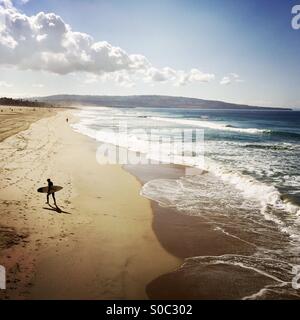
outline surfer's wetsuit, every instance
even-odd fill
[[[48,205],[49,203],[49,198],[50,194],[52,194],[53,199],[54,201],[55,206],[56,204],[55,193],[53,193],[55,192],[51,193],[50,192],[54,184],[53,183],[50,179],[46,180],[48,181],[48,186],[47,201]]]

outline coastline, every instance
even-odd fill
[[[0,258],[0,263],[7,268],[7,289],[5,294],[1,293],[0,299],[147,299],[146,288],[147,284],[159,276],[176,269],[183,261],[167,252],[158,241],[152,229],[152,212],[150,201],[139,195],[141,185],[134,176],[124,170],[118,165],[99,165],[95,158],[97,142],[74,131],[64,120],[69,117],[71,124],[74,118],[70,111],[61,111],[55,116],[42,119],[32,124],[30,128],[6,139],[0,145],[4,156],[1,160],[1,177],[4,182],[0,188],[1,224],[1,234],[7,231],[9,240],[3,243]],[[35,192],[50,177],[57,184],[65,187],[56,196],[61,213],[46,205],[44,196]]]
[[[186,215],[171,207],[162,207],[157,203],[140,195],[142,185],[153,179],[177,179],[186,174],[186,167],[178,165],[100,165],[96,160],[96,150],[101,143],[73,130],[66,120],[71,124],[78,121],[71,110],[60,110],[56,115],[43,118],[33,123],[28,130],[19,132],[0,143],[1,152],[0,169],[1,180],[0,191],[0,264],[7,268],[7,290],[0,292],[0,299],[184,299],[232,299],[259,298],[265,287],[278,288],[278,281],[255,267],[251,268],[251,259],[255,259],[255,248],[242,238],[245,230],[240,230],[241,238],[225,233],[203,215],[193,216]],[[47,177],[65,188],[56,195],[61,212],[45,204],[45,196],[36,192],[37,188],[46,184]],[[289,299],[299,299],[298,295],[281,293],[274,298]]]
[[[205,216],[191,216],[183,214],[173,207],[162,207],[156,201],[151,201],[153,216],[152,228],[158,240],[166,251],[183,260],[182,265],[178,268],[154,279],[147,286],[147,293],[150,299],[157,300],[232,300],[259,298],[260,294],[266,286],[275,287],[279,284],[273,279],[259,270],[243,265],[243,260],[252,259],[256,249],[249,243],[243,242],[240,238],[234,237],[217,229],[215,224],[206,219]],[[183,166],[170,164],[164,165],[124,166],[128,171],[137,177],[142,184],[154,179],[178,179],[186,173]],[[299,299],[299,297],[283,294],[280,299]]]

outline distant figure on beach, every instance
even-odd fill
[[[69,120],[67,117],[66,120],[67,124]]]
[[[49,206],[49,197],[51,193],[54,201],[55,206],[57,206],[55,196],[55,192],[51,192],[51,188],[52,189],[54,185],[52,181],[50,180],[52,179],[47,179],[48,185],[47,199],[47,203]]]

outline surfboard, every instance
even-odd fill
[[[51,187],[50,193],[54,193],[59,191],[63,189],[63,187],[59,186],[55,186]],[[48,193],[48,186],[44,187],[42,187],[38,189],[37,188],[37,192],[42,193]]]

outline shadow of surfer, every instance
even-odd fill
[[[58,205],[54,206],[50,204],[48,204],[50,208],[44,208],[42,209],[53,211],[60,213],[62,213],[62,210],[57,206]]]
[[[49,206],[51,208],[47,208],[45,207],[42,209],[46,210],[58,212],[58,213],[71,214],[70,212],[65,211],[61,209],[57,206],[52,206],[50,203]]]

